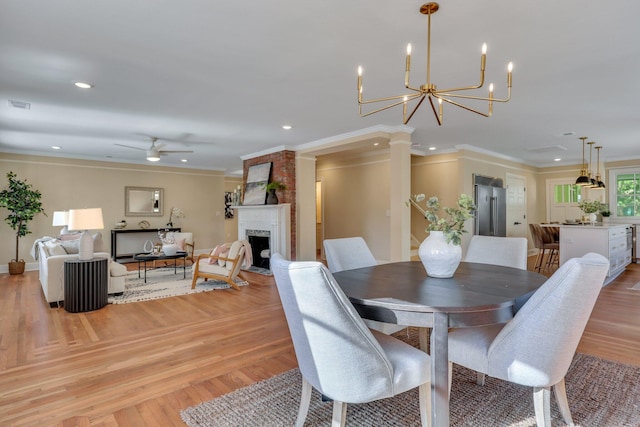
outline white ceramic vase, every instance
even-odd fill
[[[162,249],[162,251],[165,255],[170,256],[176,255],[176,254],[178,250],[178,245],[176,244],[163,244]]]
[[[452,278],[460,263],[462,255],[461,246],[446,242],[444,235],[442,231],[431,231],[429,235],[421,244],[418,251],[419,256],[424,266],[428,276],[438,278]]]
[[[588,216],[589,216],[589,220],[592,226],[595,225],[597,218],[597,217],[596,213],[589,213]]]

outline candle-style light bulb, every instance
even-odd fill
[[[410,42],[407,46],[406,52],[407,52],[406,58],[405,77],[405,87],[409,87],[410,64],[411,60],[411,45]]]
[[[494,86],[492,82],[489,86],[489,110],[488,115],[490,116],[492,115],[493,97]]]
[[[513,64],[514,63],[510,62],[508,64],[508,88],[511,88],[512,86],[512,76]]]
[[[357,78],[358,101],[360,104],[362,101],[362,73],[363,71],[361,66],[358,66],[357,73],[358,77]]]
[[[486,60],[487,44],[485,43],[483,43],[481,51],[482,55],[481,56],[481,69],[483,78],[484,80],[484,71],[486,67]]]

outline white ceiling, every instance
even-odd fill
[[[0,152],[39,154],[146,164],[144,152],[120,147],[116,143],[148,149],[151,135],[162,139],[167,150],[194,150],[193,154],[164,156],[159,164],[236,172],[242,168],[241,157],[282,145],[288,148],[378,125],[401,125],[401,111],[397,108],[360,119],[356,99],[356,67],[364,67],[365,98],[404,94],[405,43],[412,42],[412,83],[419,85],[425,81],[426,17],[418,13],[420,0],[328,0],[312,2],[273,0],[251,4],[233,1],[117,0],[88,2],[76,0],[15,0],[0,3]],[[488,119],[452,106],[446,106],[444,124],[439,128],[427,103],[422,106],[408,125],[415,128],[412,141],[440,152],[466,144],[540,166],[581,163],[581,135],[604,146],[600,157],[605,161],[640,158],[640,85],[637,78],[640,73],[640,4],[637,0],[587,1],[440,0],[440,9],[432,18],[431,79],[439,88],[477,84],[482,41],[489,45],[486,82],[496,82],[496,97],[505,96],[506,62],[514,61],[512,101],[495,105],[493,117]],[[88,81],[96,87],[85,91],[72,86],[73,81]],[[29,102],[31,110],[10,107],[9,100]],[[293,124],[293,130],[283,131],[282,124]],[[63,147],[53,152],[51,145]]]

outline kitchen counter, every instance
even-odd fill
[[[628,230],[632,226],[628,224],[607,224],[597,223],[596,225],[584,224],[569,225],[563,224],[557,224],[560,231],[560,265],[573,257],[580,257],[589,252],[598,253],[608,258],[610,262],[610,267],[605,281],[605,285],[609,283],[616,277],[625,270],[626,266],[632,262],[632,244]]]

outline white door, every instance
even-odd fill
[[[510,237],[527,237],[526,200],[526,177],[512,174],[506,174],[506,188],[507,212],[506,216],[507,220],[506,235]]]

